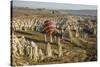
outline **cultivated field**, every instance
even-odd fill
[[[17,7],[12,9],[12,13],[11,28],[11,65],[15,66],[24,65],[30,65],[47,64],[66,63],[81,62],[96,61],[97,59],[97,44],[96,40],[97,36],[97,21],[96,16],[90,16],[70,14],[71,13],[63,14],[56,10],[37,9],[21,8],[17,8]],[[56,26],[54,30],[51,34],[47,32],[44,31],[44,22],[47,20],[49,20],[53,22]]]

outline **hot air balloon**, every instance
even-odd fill
[[[45,33],[45,41],[47,41],[46,38],[47,40],[46,35],[47,34],[48,36],[49,34],[51,44],[53,42],[52,38],[52,34],[55,30],[56,29],[56,25],[54,21],[48,20],[47,20],[44,22],[43,29],[46,34]]]

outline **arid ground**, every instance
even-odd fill
[[[62,10],[56,10],[42,9],[44,8],[39,9],[35,9],[19,7],[13,7],[12,9],[11,26],[11,64],[12,66],[27,65],[31,65],[48,64],[52,64],[65,63],[69,63],[84,62],[97,61],[97,21],[96,16],[86,15],[75,14],[67,13],[65,14],[60,11]],[[50,37],[48,33],[43,31],[43,25],[46,20],[50,20],[54,22],[52,23],[55,23],[57,31],[53,31],[52,35],[51,33],[52,41],[51,43],[50,38]],[[45,41],[45,35],[47,35],[46,39]]]

